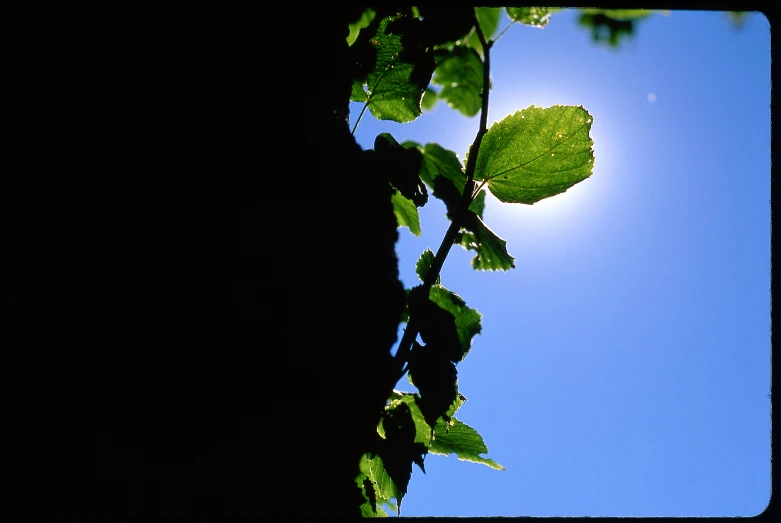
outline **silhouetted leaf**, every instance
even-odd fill
[[[446,6],[448,7],[420,6],[420,13],[423,18],[420,41],[422,45],[429,47],[439,46],[456,41],[467,35],[472,28],[474,23],[473,7]]]
[[[507,7],[505,9],[510,19],[521,24],[542,28],[547,24],[550,18],[550,14],[547,8],[543,7]]]
[[[389,133],[380,133],[375,139],[374,145],[375,161],[376,168],[381,174],[386,179],[406,198],[412,201],[417,208],[427,204],[428,195],[425,183],[419,177],[422,155],[418,149],[402,147]]]
[[[498,470],[505,470],[502,466],[491,459],[483,457],[488,451],[483,439],[476,430],[454,418],[449,422],[441,421],[436,424],[434,430],[434,438],[429,449],[431,453],[444,455],[455,454],[461,460],[484,464]]]
[[[455,47],[446,54],[437,58],[437,64],[432,82],[439,85],[443,86],[439,96],[451,107],[470,117],[480,112],[482,101],[481,95],[483,88],[483,61],[474,49],[463,47]]]
[[[492,125],[484,136],[476,164],[475,180],[488,180],[489,190],[502,202],[532,204],[543,199],[563,192],[592,175],[593,165],[593,141],[589,135],[593,117],[581,106],[564,106],[558,105],[545,109],[533,106],[517,112]]]
[[[636,9],[589,9],[579,9],[580,13],[578,20],[578,25],[587,28],[591,31],[594,42],[608,45],[615,48],[619,46],[622,41],[633,36],[638,21],[646,18],[657,11],[652,10]]]
[[[455,322],[457,336],[461,346],[462,351],[461,356],[457,361],[462,361],[466,354],[471,348],[471,341],[473,337],[481,332],[481,316],[479,312],[474,309],[468,307],[462,298],[458,295],[440,285],[433,285],[430,290],[430,299],[440,307],[453,315]]]
[[[409,371],[411,379],[420,392],[420,398],[418,404],[426,422],[431,426],[435,426],[438,419],[446,413],[458,396],[457,385],[457,371],[452,361],[441,351],[437,350],[433,347],[424,346],[414,342],[409,358]]]
[[[464,349],[461,343],[454,314],[441,306],[431,298],[430,290],[428,299],[423,298],[424,287],[420,286],[412,289],[410,303],[410,314],[417,319],[419,327],[419,334],[428,347],[424,352],[430,353],[436,356],[442,355],[454,363],[459,361],[463,358]],[[441,295],[437,293],[436,298],[442,299]]]
[[[391,197],[395,215],[399,226],[404,226],[408,227],[411,233],[417,236],[421,234],[419,215],[417,208],[413,202],[403,196],[396,189]]]
[[[417,427],[409,404],[404,401],[394,401],[389,404],[383,413],[381,424],[383,429],[385,440],[379,452],[384,468],[396,487],[397,494],[396,500],[399,511],[412,473],[412,463],[416,463],[424,471],[423,460],[428,451],[428,444],[430,440],[430,430],[424,443],[417,441]]]
[[[453,182],[442,176],[439,176],[434,179],[432,194],[443,202],[446,207],[446,215],[448,219],[452,220],[454,217],[461,201],[462,196],[461,192],[457,189]]]
[[[394,391],[393,399],[390,403],[390,407],[403,401],[409,408],[410,414],[415,424],[416,433],[414,441],[427,447],[431,444],[432,428],[426,421],[418,405],[420,397],[419,394],[399,391]]]

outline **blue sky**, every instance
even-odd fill
[[[427,455],[425,476],[416,466],[402,508],[402,516],[749,516],[763,511],[770,495],[770,38],[766,17],[754,13],[739,31],[719,12],[675,11],[639,22],[635,36],[616,50],[593,43],[571,10],[555,14],[544,29],[514,25],[493,48],[489,124],[527,106],[582,105],[593,115],[594,175],[562,194],[531,206],[505,204],[487,197],[484,222],[505,241],[517,267],[509,272],[477,272],[470,267],[472,253],[454,247],[442,270],[442,283],[482,314],[483,332],[474,339],[472,352],[458,366],[460,391],[469,399],[456,416],[482,433],[492,458],[507,469],[503,471],[438,455]],[[355,134],[360,145],[370,149],[378,132],[390,132],[398,141],[437,142],[462,158],[478,129],[479,117],[468,118],[441,104],[412,123],[377,122],[367,111]],[[414,263],[426,248],[437,249],[447,227],[444,205],[433,197],[420,211],[423,234],[418,238],[402,227],[398,247],[400,277],[407,288],[417,285]],[[351,104],[351,127],[362,106]],[[413,390],[404,378],[397,388]]]

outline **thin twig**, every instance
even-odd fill
[[[439,276],[445,260],[453,244],[462,225],[463,218],[466,214],[473,198],[473,184],[475,168],[481,142],[487,130],[488,104],[490,80],[490,48],[493,42],[487,42],[475,15],[475,28],[483,49],[483,89],[481,95],[482,100],[480,126],[475,139],[470,149],[465,172],[467,179],[459,204],[448,229],[437,252],[423,284],[424,291],[428,292]],[[418,334],[420,326],[418,318],[411,315],[394,359],[396,369],[394,385],[403,376],[407,369],[406,365],[412,345]]]

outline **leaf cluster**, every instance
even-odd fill
[[[375,118],[402,123],[412,121],[439,100],[469,117],[481,112],[481,129],[463,164],[457,154],[435,143],[399,142],[389,133],[381,133],[366,154],[373,155],[376,175],[388,183],[391,202],[398,226],[406,226],[415,235],[422,234],[418,209],[428,203],[429,193],[443,202],[451,225],[439,253],[427,249],[416,262],[416,272],[422,283],[406,291],[406,305],[400,321],[406,322],[405,337],[396,356],[418,393],[393,391],[378,422],[376,438],[363,455],[355,482],[362,495],[361,513],[365,516],[385,515],[382,504],[398,513],[415,463],[425,474],[424,460],[428,452],[457,455],[459,459],[480,463],[501,470],[501,466],[483,455],[489,450],[476,430],[453,417],[466,399],[459,391],[457,366],[471,350],[473,338],[481,332],[481,315],[458,295],[442,285],[439,272],[451,244],[475,252],[471,265],[477,270],[510,270],[516,264],[504,241],[482,221],[487,190],[502,202],[530,204],[560,193],[591,176],[593,168],[593,142],[589,135],[593,118],[584,108],[571,106],[528,107],[487,128],[485,120],[489,88],[488,69],[490,47],[503,31],[497,33],[501,8],[445,9],[427,7],[402,10],[369,10],[349,29],[355,67],[351,101],[362,102]],[[510,22],[543,28],[551,17],[548,8],[506,8]]]

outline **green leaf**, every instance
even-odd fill
[[[389,120],[403,123],[412,121],[421,115],[421,102],[424,92],[430,81],[435,65],[432,53],[412,51],[403,54],[402,35],[384,33],[389,23],[400,18],[399,17],[383,19],[379,24],[377,33],[368,43],[376,49],[376,62],[373,70],[369,72],[363,85],[365,96],[355,96],[360,94],[354,85],[352,92],[351,101],[366,102],[371,113],[380,120]]]
[[[409,407],[411,416],[415,424],[416,433],[414,443],[420,443],[428,447],[430,446],[432,437],[432,427],[426,421],[422,413],[418,404],[420,397],[418,394],[414,393],[403,392],[399,394],[398,398],[391,403],[391,407],[395,404],[403,402]]]
[[[428,87],[427,87],[424,93],[423,97],[421,101],[421,105],[422,109],[427,110],[432,110],[435,106],[439,98],[438,92]]]
[[[459,392],[458,396],[451,406],[445,414],[442,419],[446,422],[450,422],[454,415],[458,410],[467,400],[465,396]]]
[[[390,502],[391,499],[400,499],[400,494],[396,486],[386,470],[382,458],[378,455],[373,455],[370,453],[365,453],[362,457],[359,463],[359,470],[369,478],[372,483],[377,503],[382,502]]]
[[[496,31],[500,18],[501,12],[501,8],[477,7],[475,10],[476,15],[486,41],[490,40]],[[475,31],[469,39],[469,46],[482,52],[482,46]]]
[[[482,219],[482,215],[485,205],[485,195],[486,193],[484,189],[481,189],[469,206],[469,210]]]
[[[433,285],[430,290],[430,300],[454,316],[456,328],[457,336],[462,348],[462,354],[459,361],[463,360],[466,354],[471,348],[471,341],[473,337],[481,332],[481,314],[474,309],[468,307],[462,298],[458,295],[440,285]]]
[[[637,20],[645,18],[659,12],[660,11],[649,9],[609,9],[587,8],[581,8],[579,11],[586,14],[602,14],[615,20]]]
[[[514,257],[509,254],[506,247],[506,241],[498,236],[474,213],[468,213],[465,218],[465,222],[460,239],[457,243],[466,249],[475,251],[476,255],[472,260],[472,267],[477,270],[502,270],[506,271],[514,268]]]
[[[637,23],[659,11],[640,9],[579,9],[580,14],[577,21],[578,25],[591,31],[593,42],[607,45],[614,48],[618,48],[622,41],[633,37]]]
[[[526,25],[542,28],[547,24],[550,18],[550,14],[547,8],[543,7],[519,7],[515,8],[507,7],[505,9],[509,18],[514,21]]]
[[[436,425],[434,431],[434,438],[428,452],[443,455],[456,454],[459,460],[481,463],[498,470],[504,470],[503,466],[488,458],[482,457],[481,454],[487,454],[488,450],[483,439],[476,430],[460,421],[454,418],[450,422],[440,421]]]
[[[357,39],[361,29],[367,27],[375,17],[376,15],[375,11],[371,9],[366,9],[361,16],[356,22],[349,24],[349,30],[350,32],[347,38],[348,46],[352,46]]]
[[[422,147],[418,144],[412,141],[408,141],[401,144],[405,148],[410,149],[414,148],[420,151],[422,158],[419,175],[421,180],[423,180],[429,187],[434,188],[434,179],[438,176],[442,176],[452,182],[461,194],[466,183],[466,178],[461,161],[453,151],[447,150],[435,143],[429,143]]]
[[[394,190],[391,200],[396,218],[399,226],[405,226],[409,228],[410,232],[416,236],[420,236],[421,232],[419,214],[417,208],[412,200],[405,198],[398,190]]]
[[[435,257],[434,253],[429,249],[425,250],[419,259],[416,263],[416,273],[421,281],[425,281],[427,275],[433,264]],[[438,275],[435,283],[440,284],[440,278]]]
[[[558,105],[545,109],[533,105],[492,125],[484,137],[480,148],[474,176],[476,180],[488,180],[488,189],[502,202],[532,204],[543,199],[563,192],[592,175],[593,165],[593,141],[589,135],[593,118],[582,106],[564,106]]]
[[[366,474],[361,473],[356,478],[356,484],[360,489],[365,501],[360,507],[362,515],[362,517],[389,517],[381,508],[377,507],[377,500],[374,485]]]
[[[360,102],[364,102],[368,101],[368,95],[365,90],[363,86],[360,82],[356,81],[352,84],[351,101]]]
[[[423,147],[413,141],[406,141],[401,146],[407,149],[415,149],[421,152],[422,158],[419,176],[432,190],[434,195],[444,202],[450,218],[459,204],[466,182],[466,177],[460,161],[454,152],[445,149],[434,143],[430,143]],[[479,270],[508,270],[514,267],[514,258],[508,254],[505,241],[499,237],[482,222],[482,215],[485,205],[485,190],[481,190],[470,205],[468,214],[465,218],[460,239],[456,242],[468,250],[474,250],[477,254],[472,261],[472,266]]]
[[[468,117],[474,116],[480,111],[482,104],[481,94],[483,87],[483,63],[479,55],[474,49],[463,47],[455,47],[445,55],[437,59],[437,64],[432,82],[439,85],[443,86],[439,96],[452,108],[456,109]]]

